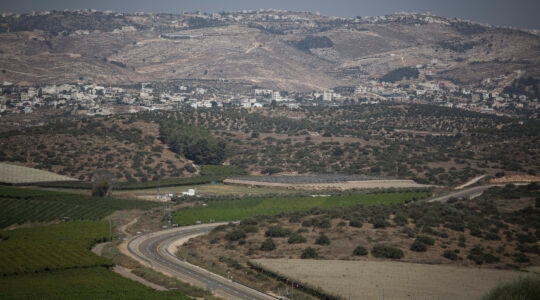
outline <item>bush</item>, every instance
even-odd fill
[[[316,244],[321,245],[329,245],[330,243],[330,239],[324,233],[320,233],[320,234],[316,241]]]
[[[410,249],[410,250],[418,252],[425,252],[427,249],[427,245],[421,242],[417,239],[411,244]]]
[[[308,240],[305,237],[297,233],[292,233],[288,240],[288,241],[289,244],[293,244],[304,243]]]
[[[442,256],[448,259],[455,261],[458,259],[458,255],[454,252],[456,251],[448,250],[446,250],[443,254]]]
[[[271,251],[277,248],[274,242],[270,237],[263,242],[262,243],[260,247],[260,250],[265,251]]]
[[[259,231],[259,227],[256,225],[246,225],[248,226],[243,226],[243,230],[247,233],[257,233]]]
[[[301,259],[314,259],[318,258],[318,255],[317,250],[311,247],[308,247],[304,249],[301,255]]]
[[[528,257],[523,253],[517,253],[515,254],[514,255],[514,262],[519,263],[529,263],[530,261],[529,257]]]
[[[537,240],[535,236],[531,234],[517,234],[517,238],[520,243],[533,243],[537,242]]]
[[[384,228],[387,226],[386,222],[386,218],[382,216],[376,216],[372,218],[371,217],[370,223],[372,223],[375,229],[376,228]]]
[[[243,219],[240,223],[241,226],[248,225],[258,225],[258,223],[256,219],[254,218],[245,218],[247,219]]]
[[[521,278],[511,283],[509,283],[499,286],[493,290],[488,294],[481,299],[483,300],[496,300],[519,299],[539,299],[540,291],[540,278],[536,277],[535,278],[530,277],[526,278]]]
[[[98,179],[93,183],[92,190],[92,196],[99,197],[106,197],[110,191],[110,187],[109,182],[105,179]]]
[[[501,240],[500,236],[498,234],[491,232],[486,232],[484,236],[484,239],[489,240]]]
[[[406,215],[402,213],[397,213],[394,218],[393,220],[396,225],[403,226],[407,224],[408,224],[408,220]]]
[[[267,237],[286,237],[290,235],[291,233],[291,231],[287,229],[283,228],[279,226],[273,226],[269,228],[268,228],[264,235]]]
[[[353,227],[360,228],[363,226],[363,222],[359,219],[354,219],[349,222],[349,226]]]
[[[296,214],[291,216],[290,215],[289,222],[290,223],[299,223],[301,219],[301,216]]]
[[[418,241],[426,245],[434,245],[434,239],[430,237],[426,236],[419,236],[415,239]]]
[[[366,248],[361,246],[358,246],[354,249],[353,254],[355,256],[364,256],[368,254],[368,252]]]
[[[229,232],[225,235],[225,239],[229,241],[237,241],[241,239],[244,239],[246,236],[245,232],[242,230],[236,230],[236,229],[231,232]]]
[[[484,263],[491,263],[498,262],[499,258],[491,254],[482,252],[484,251],[483,247],[479,245],[475,245],[470,251],[468,256],[466,257],[469,259],[475,262],[476,264],[480,265]]]
[[[397,248],[386,245],[380,244],[378,244],[373,247],[371,251],[374,256],[378,258],[382,258],[399,259],[403,257],[404,255],[403,251]]]

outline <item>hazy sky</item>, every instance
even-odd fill
[[[34,11],[73,9],[83,8],[124,12],[137,12],[135,11],[177,13],[185,11],[192,11],[215,12],[248,9],[275,8],[296,11],[304,11],[319,12],[325,15],[346,17],[383,15],[401,11],[418,12],[430,12],[436,15],[452,18],[460,18],[497,25],[507,25],[524,28],[531,28],[540,29],[540,0],[534,0],[277,0],[273,1],[267,0],[137,0],[126,1],[121,0],[0,0],[0,12],[15,12],[22,13]]]

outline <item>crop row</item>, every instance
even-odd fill
[[[20,274],[51,270],[97,266],[110,266],[109,261],[90,252],[85,246],[87,243],[83,241],[39,241],[21,240],[23,241],[3,242],[0,248],[0,257],[4,258],[0,263],[0,274],[4,276],[12,274]]]
[[[318,197],[304,197],[250,198],[235,200],[225,200],[209,202],[207,207],[194,208],[181,210],[175,213],[173,218],[174,222],[183,225],[193,224],[198,221],[204,222],[217,221],[227,221],[240,220],[250,216],[261,215],[276,215],[283,212],[298,211],[307,210],[315,208],[327,208],[359,205],[391,204],[402,203],[425,197],[428,194],[424,192],[403,192],[401,193],[386,193],[356,194],[340,196]]]
[[[139,208],[146,209],[156,204],[143,201],[110,199],[106,199],[66,193],[7,187],[0,187],[0,206],[2,209],[0,212],[0,228],[19,223],[30,222],[43,222],[66,218],[73,220],[95,220],[100,219],[110,214],[115,210]]]
[[[105,221],[92,222],[88,221],[80,222],[65,222],[43,227],[25,228],[0,232],[0,272],[2,276],[13,274],[31,273],[48,270],[97,266],[108,266],[111,262],[92,253],[89,249],[96,242],[106,240],[110,237],[109,223]]]
[[[2,292],[2,299],[90,299],[177,299],[184,300],[189,298],[175,291],[161,292],[150,289],[134,281],[122,277],[103,267],[94,267],[90,268],[72,269],[12,276],[4,276],[0,277],[0,289]]]

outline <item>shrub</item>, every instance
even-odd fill
[[[529,257],[528,257],[523,253],[517,253],[515,254],[514,255],[514,262],[519,263],[529,263],[530,261]]]
[[[531,234],[517,234],[517,238],[520,243],[533,243],[537,242],[537,240],[535,236]]]
[[[471,228],[470,230],[470,234],[473,236],[478,237],[482,237],[482,231],[477,228]]]
[[[299,223],[301,219],[301,216],[296,214],[291,216],[290,215],[289,222],[290,223]]]
[[[401,232],[407,234],[409,238],[410,237],[414,237],[415,234],[413,230],[409,227],[406,227],[406,226],[402,228]]]
[[[238,241],[236,240],[244,239],[246,236],[245,232],[242,230],[238,230],[236,229],[231,232],[229,232],[225,235],[225,239],[229,241]]]
[[[492,300],[515,299],[538,299],[538,295],[540,295],[540,278],[536,277],[528,277],[526,278],[521,278],[511,283],[508,283],[497,287],[488,294],[481,299],[483,300]]]
[[[245,218],[247,219],[243,219],[240,223],[241,226],[248,225],[258,225],[258,221],[254,218]]]
[[[480,265],[484,263],[491,263],[498,262],[499,258],[491,254],[482,252],[484,251],[483,247],[479,245],[475,245],[470,251],[468,256],[467,257],[468,259],[473,260],[476,264]]]
[[[260,250],[265,251],[271,251],[277,248],[274,242],[270,237],[263,242],[262,243],[260,247]]]
[[[372,218],[371,217],[370,223],[372,223],[375,229],[376,228],[384,228],[387,226],[385,217],[381,216],[376,216]]]
[[[349,222],[349,226],[353,227],[360,228],[363,226],[363,222],[359,219],[354,219]]]
[[[99,179],[94,182],[94,183],[92,187],[92,196],[99,197],[106,197],[108,194],[110,189],[110,185],[106,179]]]
[[[415,239],[418,241],[426,245],[434,245],[434,239],[430,237],[426,236],[419,236]]]
[[[308,240],[305,237],[297,233],[292,233],[288,240],[288,241],[289,244],[293,244],[304,243]]]
[[[318,255],[317,250],[311,247],[308,247],[304,249],[301,255],[301,259],[314,259],[318,258]]]
[[[425,252],[427,249],[427,245],[421,242],[417,239],[411,244],[410,249],[410,250],[418,252]]]
[[[489,240],[501,240],[500,236],[498,234],[491,232],[486,232],[484,236],[484,239]]]
[[[364,256],[368,254],[368,252],[366,248],[361,246],[358,246],[354,249],[353,254],[355,256]]]
[[[259,227],[256,225],[246,225],[248,226],[243,226],[243,230],[247,233],[257,233],[259,231]]]
[[[454,251],[450,250],[446,250],[443,254],[442,256],[448,259],[455,261],[458,259],[458,256]]]
[[[382,244],[378,244],[373,247],[371,251],[374,256],[380,258],[384,258],[399,259],[403,257],[404,255],[403,251],[397,248]]]
[[[268,237],[285,237],[290,235],[291,233],[291,231],[287,229],[283,228],[279,226],[270,226],[265,233],[265,236]]]
[[[393,220],[396,225],[403,226],[407,224],[408,222],[407,216],[405,214],[401,213],[397,213],[394,218]]]
[[[320,234],[316,241],[316,244],[321,245],[329,245],[330,243],[330,239],[324,233],[320,233]]]

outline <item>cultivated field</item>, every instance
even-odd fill
[[[89,299],[176,299],[185,300],[190,298],[173,291],[163,292],[155,291],[132,280],[124,278],[103,267],[94,267],[90,268],[69,269],[57,271],[34,273],[12,276],[6,276],[0,277],[0,289],[2,293],[1,299]]]
[[[193,224],[197,221],[208,222],[212,220],[217,221],[234,221],[257,215],[275,215],[285,212],[307,210],[313,208],[322,208],[341,207],[357,205],[395,204],[422,198],[428,194],[424,192],[403,192],[401,193],[380,193],[358,194],[339,196],[317,197],[282,197],[260,198],[250,198],[234,200],[210,201],[207,206],[180,210],[176,212],[173,218],[174,222],[183,225],[188,225]]]
[[[31,168],[20,166],[3,163],[0,163],[0,182],[8,183],[13,184],[28,183],[43,182],[66,181],[76,181],[78,180],[67,176],[60,175],[55,173]]]
[[[127,200],[121,200],[109,198],[100,198],[61,192],[31,189],[8,187],[0,187],[0,223],[0,229],[15,224],[21,224],[27,222],[47,222],[61,219],[80,220],[95,220],[103,218],[117,210],[136,209],[147,209],[156,205],[147,201]]]
[[[353,261],[281,259],[260,259],[253,261],[266,268],[315,287],[319,286],[329,293],[352,299],[438,299],[442,300],[467,299],[478,299],[487,292],[501,283],[509,282],[517,278],[527,276],[537,276],[525,272],[479,268],[471,268],[452,266],[431,265],[382,261]]]
[[[109,223],[105,221],[94,222],[90,221],[82,221],[78,222],[65,222],[48,226],[0,231],[0,273],[3,276],[73,268],[78,268],[110,265],[109,261],[90,252],[89,248],[97,241],[105,240],[110,238],[110,230]]]

